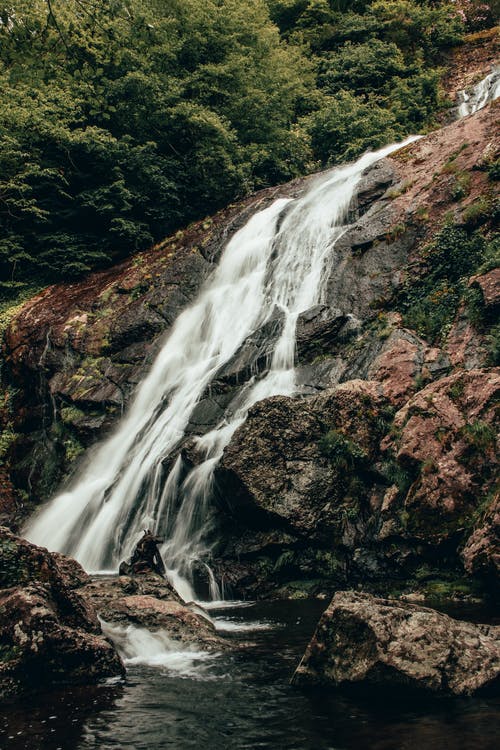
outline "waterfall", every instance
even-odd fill
[[[458,113],[458,119],[472,114],[483,108],[487,104],[500,96],[500,67],[494,65],[492,72],[468,91],[465,90],[459,91],[457,97],[459,102]]]
[[[335,263],[335,243],[345,231],[349,207],[365,168],[413,140],[409,139],[402,144],[389,146],[375,153],[367,153],[354,164],[337,168],[318,178],[301,199],[280,199],[254,215],[229,241],[216,268],[193,304],[179,315],[151,369],[137,391],[135,398],[111,437],[102,443],[69,490],[55,497],[29,524],[25,533],[29,540],[75,557],[89,571],[116,570],[120,561],[129,556],[143,528],[149,528],[166,540],[161,550],[172,582],[185,599],[193,599],[192,580],[194,566],[208,563],[210,551],[207,540],[211,522],[210,510],[214,470],[235,430],[243,423],[251,406],[260,400],[275,395],[289,395],[296,392],[294,369],[296,321],[300,313],[324,301],[325,286]],[[196,441],[204,461],[189,471],[180,455],[173,461],[171,457],[183,439],[193,410],[221,369],[236,354],[247,338],[278,315],[282,318],[282,331],[273,345],[267,374],[259,379],[251,376],[230,403],[220,424]],[[212,577],[210,594],[215,600],[221,596]]]

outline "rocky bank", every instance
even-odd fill
[[[59,684],[89,684],[125,675],[125,669],[119,654],[122,642],[115,644],[113,637],[117,627],[122,637],[130,627],[144,629],[167,637],[171,648],[190,648],[219,652],[229,645],[218,635],[211,621],[199,606],[184,603],[166,580],[153,573],[130,577],[111,577],[91,579],[76,561],[36,546],[0,527],[0,699],[5,700],[46,689]]]

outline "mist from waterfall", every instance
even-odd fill
[[[161,550],[172,582],[184,599],[194,599],[192,584],[195,565],[206,565],[213,599],[222,597],[208,564],[212,488],[215,468],[236,429],[245,421],[248,411],[256,402],[274,395],[289,395],[296,392],[294,365],[296,324],[299,314],[324,301],[325,286],[336,264],[335,248],[338,238],[346,231],[348,213],[356,188],[366,168],[414,139],[409,140],[363,156],[356,163],[335,169],[318,178],[300,199],[278,199],[271,206],[256,213],[229,241],[217,267],[193,303],[179,315],[151,369],[138,389],[134,399],[112,436],[101,444],[70,489],[57,496],[29,523],[25,533],[29,540],[75,557],[88,571],[115,570],[131,553],[143,529],[149,528],[166,540]],[[278,315],[282,321],[281,332],[272,346],[267,373],[262,378],[250,377],[227,408],[221,422],[208,433],[196,439],[197,447],[204,460],[190,471],[176,451],[183,439],[193,410],[226,363],[236,354],[248,337]]]

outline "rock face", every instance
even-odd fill
[[[104,638],[94,608],[74,589],[87,580],[87,576],[76,562],[54,555],[19,538],[2,528],[0,532],[0,695],[5,699],[21,693],[39,690],[55,683],[89,683],[108,677],[124,674],[123,665],[112,645]]]
[[[371,688],[407,688],[430,692],[457,695],[471,695],[481,690],[498,688],[500,684],[500,627],[461,622],[427,608],[350,592],[338,592],[321,618],[316,631],[293,678],[293,683],[299,685],[367,686]]]
[[[288,580],[328,578],[337,586],[356,581],[386,590],[388,583],[397,591],[408,583],[430,595],[472,593],[475,587],[464,580],[472,571],[482,577],[487,588],[498,570],[498,520],[492,499],[497,473],[497,404],[500,387],[500,370],[461,371],[436,380],[409,398],[397,412],[394,406],[396,387],[401,384],[396,367],[392,379],[379,381],[352,380],[301,400],[279,396],[256,404],[224,453],[218,480],[231,497],[234,524],[252,525],[260,532],[250,543],[249,534],[227,527],[225,537],[228,541],[219,565],[239,585],[230,561],[237,558],[245,588],[278,587]]]

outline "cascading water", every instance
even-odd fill
[[[138,390],[133,403],[112,437],[102,444],[70,490],[54,498],[29,525],[25,535],[34,542],[75,557],[89,571],[113,569],[130,554],[143,528],[151,528],[166,540],[161,550],[173,583],[184,599],[192,599],[192,567],[210,556],[206,541],[210,525],[210,502],[214,470],[237,427],[243,423],[251,406],[260,400],[275,395],[289,395],[296,391],[294,369],[296,321],[300,313],[322,302],[330,271],[335,265],[335,244],[346,229],[348,210],[364,169],[414,139],[409,139],[402,144],[389,146],[375,153],[366,154],[354,164],[336,169],[318,179],[304,196],[297,200],[281,199],[254,215],[227,245],[216,270],[199,294],[198,300],[179,316],[152,368]],[[210,383],[250,336],[279,313],[283,328],[272,349],[268,373],[260,379],[250,378],[227,409],[223,420],[213,430],[196,440],[205,460],[189,472],[179,456],[170,468],[169,458],[184,436],[191,414]],[[212,577],[211,598],[221,598]]]
[[[491,73],[478,83],[469,91],[463,90],[458,93],[458,99],[459,103],[458,112],[458,119],[472,114],[480,110],[487,104],[500,96],[500,67],[494,66]]]

